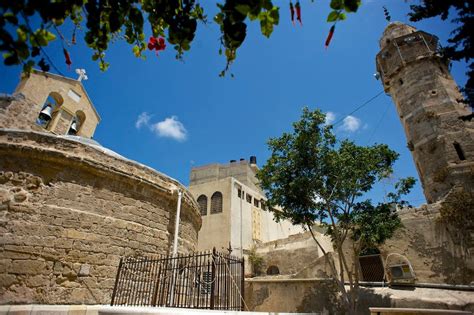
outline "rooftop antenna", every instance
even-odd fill
[[[79,76],[77,80],[77,81],[81,82],[83,80],[88,80],[88,78],[86,74],[86,70],[84,69],[76,69],[75,71]]]
[[[391,17],[388,10],[384,5],[383,7],[384,15],[386,20],[389,22],[391,21]]]

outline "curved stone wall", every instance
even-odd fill
[[[179,238],[181,252],[189,252],[195,249],[201,222],[197,204],[187,190],[176,181],[147,167],[125,159],[107,149],[48,134],[31,131],[0,129],[0,232],[2,236],[0,262],[0,304],[38,303],[43,304],[109,304],[120,256],[154,255],[167,253],[172,245],[177,199],[176,188],[184,190]]]

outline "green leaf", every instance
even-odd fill
[[[236,11],[237,11],[242,14],[245,15],[247,15],[249,13],[250,9],[251,9],[249,5],[243,4],[239,4],[235,6]]]
[[[262,12],[259,17],[260,21],[261,30],[262,34],[268,38],[271,34],[273,31],[273,22],[271,18],[268,13],[269,12]]]
[[[330,12],[330,13],[327,18],[327,22],[333,22],[337,21],[340,14],[338,11],[334,11]]]
[[[277,6],[273,7],[269,12],[270,12],[270,17],[273,19],[274,25],[278,25],[279,21],[279,7],[275,7]]]
[[[334,10],[341,10],[343,7],[343,0],[331,0],[330,5],[330,7]]]
[[[132,50],[134,54],[136,57],[140,57],[141,53],[140,47],[138,45],[134,45]]]
[[[56,36],[52,33],[48,31],[45,29],[37,29],[33,34],[31,39],[30,37],[30,41],[33,46],[47,46],[49,42],[55,40]]]
[[[345,11],[351,13],[356,12],[361,4],[361,1],[359,0],[344,0],[344,7]]]
[[[25,42],[27,39],[27,34],[24,29],[20,27],[16,29],[16,32],[18,36],[18,40],[22,42]]]
[[[16,16],[12,12],[8,12],[3,15],[3,18],[10,23],[16,25],[18,24],[18,20]]]

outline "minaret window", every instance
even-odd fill
[[[208,200],[206,196],[204,195],[200,195],[197,200],[198,204],[199,204],[201,216],[203,216],[207,215],[207,206]]]
[[[211,214],[220,213],[222,212],[223,204],[223,197],[221,192],[215,192],[211,197]]]
[[[454,142],[453,144],[457,154],[460,160],[466,160],[466,158],[464,154],[464,150],[463,152],[461,145],[457,142]]]

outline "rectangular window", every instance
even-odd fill
[[[251,204],[252,202],[252,196],[248,194],[247,193],[246,198],[247,202]]]
[[[67,95],[77,103],[80,101],[81,97],[81,95],[76,92],[72,90],[69,90]]]
[[[259,206],[259,200],[255,198],[254,199],[254,206],[258,208]]]
[[[264,201],[262,199],[261,206],[262,210],[266,210],[266,206]]]
[[[238,198],[241,198],[242,194],[242,190],[240,189],[238,189]]]

